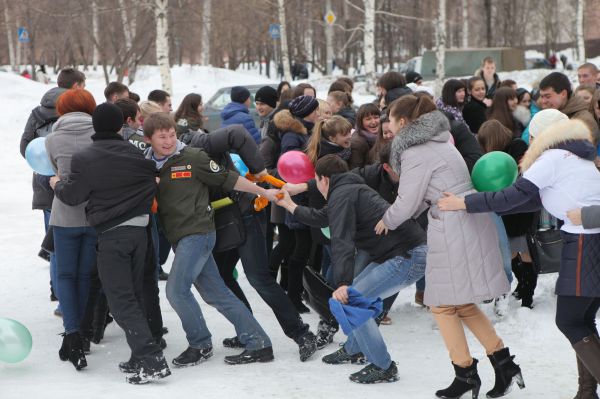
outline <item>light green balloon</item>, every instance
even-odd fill
[[[236,268],[234,268],[233,272],[233,276],[234,280],[238,280],[238,272]]]
[[[32,347],[32,336],[28,329],[22,324],[14,320],[6,318],[0,318],[0,360],[9,363],[17,363],[22,361],[30,354]]]
[[[326,228],[321,228],[322,234],[328,239],[332,238],[330,236],[330,231],[329,227],[324,227]]]

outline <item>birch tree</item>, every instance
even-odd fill
[[[280,26],[280,31],[281,39],[280,37],[281,51],[281,61],[283,65],[284,77],[285,81],[291,81],[292,79],[290,67],[289,52],[288,47],[287,36],[287,32],[285,10],[285,0],[278,0],[278,11]]]
[[[98,13],[97,4],[96,0],[92,0],[92,33],[94,38],[93,51],[92,59],[93,71],[97,70],[99,55],[98,47],[96,43],[100,42],[99,41],[98,28]]]
[[[438,97],[441,93],[443,84],[443,80],[445,76],[445,66],[446,34],[446,0],[439,0],[438,9],[438,18],[435,26],[436,36],[436,71],[435,92]]]
[[[577,0],[576,23],[576,32],[577,50],[577,54],[579,63],[584,63],[586,59],[585,47],[584,32],[584,16],[585,0]]]
[[[202,19],[201,42],[201,53],[200,64],[206,66],[210,64],[210,33],[211,29],[212,7],[212,0],[204,0],[203,3]]]
[[[331,75],[333,68],[333,59],[334,55],[333,44],[333,40],[334,34],[333,29],[333,25],[326,23],[325,28],[326,52],[326,71],[327,75]],[[326,0],[325,15],[327,15],[331,10],[331,0]]]
[[[464,48],[468,48],[469,46],[469,22],[470,24],[469,17],[468,4],[468,0],[462,0],[462,47]]]
[[[366,78],[366,90],[371,91],[375,86],[375,64],[376,60],[375,49],[375,0],[363,0],[364,6],[364,16],[365,20],[364,33],[364,55],[365,63],[364,63]]]
[[[16,72],[16,62],[15,57],[14,40],[13,35],[10,28],[11,26],[11,21],[9,13],[7,0],[4,0],[4,15],[7,39],[9,50],[9,60],[12,70]]]
[[[162,89],[172,95],[173,95],[172,86],[172,82],[169,58],[168,27],[168,0],[155,0],[156,37],[156,56],[162,83]]]

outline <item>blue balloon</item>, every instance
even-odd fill
[[[240,174],[242,176],[246,176],[247,173],[248,175],[249,170],[239,155],[231,153],[230,155],[235,167]]]
[[[45,144],[45,137],[40,137],[31,141],[26,148],[25,155],[26,160],[30,167],[37,173],[41,175],[47,176],[51,176],[55,175],[53,168],[47,154]]]

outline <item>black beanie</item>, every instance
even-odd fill
[[[407,83],[416,83],[423,80],[422,76],[417,72],[413,71],[408,71],[405,76]]]
[[[230,97],[233,102],[242,103],[243,103],[250,97],[250,93],[248,89],[244,87],[238,86],[234,86],[236,87],[232,87]]]
[[[255,98],[255,102],[261,102],[268,105],[272,108],[276,108],[277,102],[277,90],[270,86],[264,86],[259,89],[256,93]]]
[[[96,107],[92,115],[93,126],[96,133],[102,135],[119,133],[123,125],[123,113],[119,107],[111,103],[105,102]]]
[[[290,101],[289,106],[290,112],[295,116],[299,118],[303,118],[309,115],[318,108],[319,104],[317,98],[310,96],[300,96]]]

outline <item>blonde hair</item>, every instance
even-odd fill
[[[142,101],[139,105],[141,115],[143,119],[147,119],[150,115],[158,112],[162,112],[162,109],[159,104],[153,101]]]
[[[317,100],[319,104],[318,110],[320,118],[325,110],[326,109],[328,109],[331,114],[331,108],[330,104],[326,101],[321,99],[317,99]]]
[[[353,103],[352,95],[347,92],[339,91],[333,91],[329,93],[328,92],[328,96],[332,97],[334,100],[343,104],[343,107],[350,107]]]
[[[334,116],[327,120],[322,120],[316,123],[307,146],[306,152],[313,165],[318,159],[319,151],[321,139],[322,137],[329,141],[338,134],[346,133],[352,129],[352,125],[344,118],[335,114]]]

